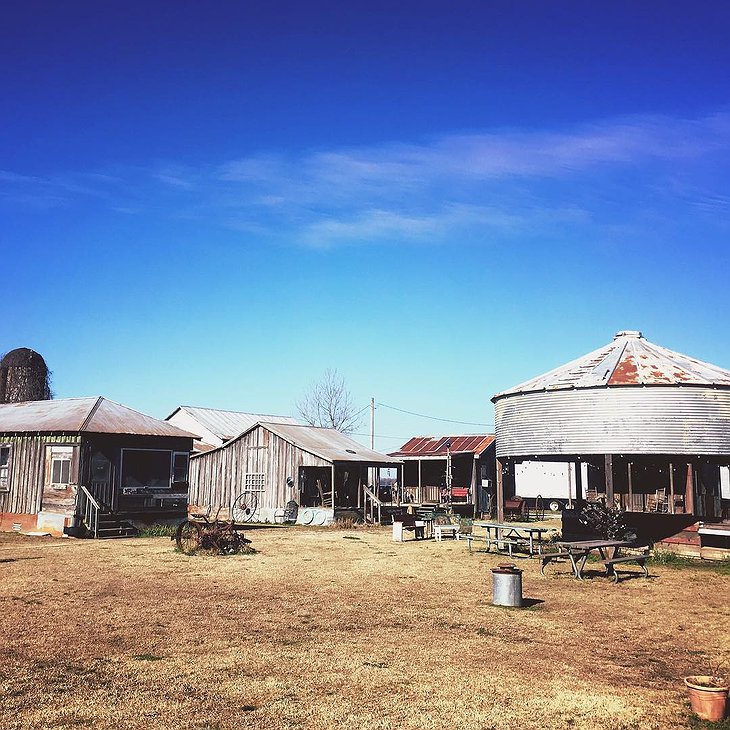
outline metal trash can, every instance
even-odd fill
[[[493,605],[515,607],[522,607],[522,570],[517,568],[514,564],[501,564],[497,567],[492,569],[492,575]]]

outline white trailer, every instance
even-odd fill
[[[540,461],[523,461],[515,464],[515,494],[529,500],[536,500],[537,496],[542,497],[544,505],[554,511],[560,510],[572,503],[576,496],[576,465],[572,462]],[[581,483],[586,486],[588,478],[588,463],[580,462]]]

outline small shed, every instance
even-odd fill
[[[58,534],[72,530],[99,537],[134,533],[134,521],[153,522],[185,516],[187,501],[188,460],[194,436],[168,423],[101,397],[89,397],[6,404],[0,405],[0,529],[40,530]]]
[[[363,513],[368,491],[368,469],[395,468],[400,472],[401,461],[372,450],[336,430],[305,425],[266,422],[256,424],[218,448],[194,455],[190,463],[190,511],[220,510],[220,515],[227,514],[233,501],[241,493],[252,494],[257,505],[253,520],[272,523],[291,499],[304,508],[317,508],[330,520],[339,512]]]
[[[389,456],[403,460],[403,480],[400,487],[391,496],[391,500],[417,505],[446,503],[473,507],[477,512],[486,511],[494,478],[495,450],[495,438],[493,434],[471,434],[473,435],[427,436],[414,436]]]
[[[165,420],[177,427],[196,435],[199,439],[194,446],[197,451],[206,451],[220,446],[243,432],[259,422],[280,423],[294,425],[299,424],[297,420],[289,416],[267,415],[238,411],[181,405],[174,410]]]

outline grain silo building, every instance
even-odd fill
[[[603,498],[609,503],[618,503],[629,512],[652,512],[673,515],[691,515],[715,521],[730,516],[730,371],[648,342],[639,331],[621,331],[610,343],[580,358],[494,396],[495,409],[498,504],[501,518],[504,498],[514,492],[514,465],[527,460],[571,462],[574,466],[576,498]]]

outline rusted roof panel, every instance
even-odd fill
[[[494,396],[493,401],[508,395],[521,393],[607,386],[690,385],[714,387],[730,387],[730,371],[651,343],[636,331],[622,331],[616,334],[612,342],[584,356]]]
[[[401,458],[412,458],[430,456],[447,456],[447,443],[451,443],[448,450],[451,454],[468,453],[479,455],[485,451],[494,441],[494,435],[488,434],[475,434],[473,435],[458,435],[434,437],[430,436],[413,437],[396,452],[392,452],[390,456]]]
[[[30,402],[0,405],[0,432],[8,433],[67,432],[107,433],[160,436],[183,437],[193,438],[192,435],[168,423],[146,415],[122,405],[101,397],[77,398]]]

